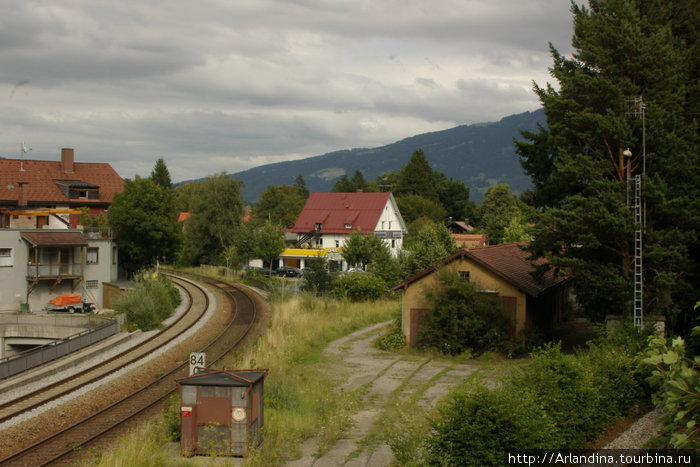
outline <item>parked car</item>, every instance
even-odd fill
[[[247,273],[251,273],[255,274],[255,273],[263,275],[265,277],[270,277],[271,275],[271,270],[267,268],[263,268],[255,266],[245,266],[243,270]]]
[[[275,274],[279,276],[288,277],[295,277],[297,278],[303,275],[301,269],[287,266],[283,266],[275,270]]]

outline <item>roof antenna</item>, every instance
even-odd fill
[[[21,145],[21,154],[20,171],[24,171],[23,164],[23,155],[32,150],[32,148],[27,148],[26,144],[23,142]]]

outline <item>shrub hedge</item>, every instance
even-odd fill
[[[126,291],[117,301],[115,305],[115,310],[126,313],[127,322],[135,325],[140,329],[145,331],[158,328],[164,320],[171,315],[180,302],[180,295],[172,282],[163,276],[139,278],[134,289]]]
[[[345,298],[352,301],[373,300],[379,299],[388,289],[387,285],[383,280],[372,273],[354,272],[338,278],[333,284],[333,293],[339,298]]]
[[[427,455],[430,465],[503,465],[504,453],[532,449],[570,449],[583,448],[605,430],[610,423],[628,414],[645,395],[635,375],[637,344],[621,345],[605,340],[591,345],[587,352],[576,355],[562,354],[560,344],[549,344],[532,353],[530,363],[522,369],[509,374],[498,388],[491,390],[478,386],[466,386],[452,393],[440,407],[437,415],[432,422],[434,431],[427,441]]]

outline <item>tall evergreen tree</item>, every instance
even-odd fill
[[[433,183],[433,171],[428,162],[422,149],[418,149],[411,156],[407,164],[403,166],[399,174],[397,185],[393,190],[394,193],[399,195],[404,194],[412,194],[421,196],[428,199],[437,200],[438,198],[436,189]]]
[[[550,264],[572,273],[578,301],[594,316],[630,310],[632,295],[632,277],[635,222],[627,204],[627,168],[633,176],[645,173],[642,182],[646,208],[643,259],[645,313],[665,313],[669,318],[698,299],[692,291],[697,289],[700,258],[697,233],[700,228],[700,158],[697,118],[698,100],[698,11],[696,1],[590,0],[588,8],[571,3],[574,22],[573,58],[565,58],[550,44],[553,61],[551,72],[559,86],[533,87],[544,107],[548,125],[537,132],[523,132],[526,141],[517,142],[517,151],[535,189],[525,197],[543,213],[536,229],[532,253],[549,257]],[[633,154],[629,163],[623,153],[628,147]],[[639,118],[644,109],[644,121]]]
[[[172,189],[172,183],[169,171],[163,159],[159,158],[156,162],[150,176],[151,180],[152,180],[157,184],[168,190]]]
[[[305,200],[309,197],[309,193],[310,194],[305,181],[302,175],[298,175],[295,181],[295,186],[297,190],[299,196],[303,198]]]

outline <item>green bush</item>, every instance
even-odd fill
[[[437,289],[427,291],[426,298],[434,305],[426,317],[425,327],[420,338],[426,345],[446,354],[457,355],[469,350],[479,353],[486,351],[510,350],[512,340],[509,333],[513,328],[513,322],[504,314],[497,301],[497,297],[477,291],[475,284],[461,279],[456,272],[445,270],[437,272]]]
[[[553,428],[561,437],[562,443],[560,447],[575,449],[584,447],[587,441],[595,438],[614,418],[601,410],[601,397],[598,389],[593,383],[592,369],[579,357],[562,353],[560,344],[549,344],[531,354],[531,363],[511,380],[512,387],[526,387],[531,391],[538,407],[550,416],[554,423]]]
[[[307,268],[305,268],[300,287],[302,291],[312,292],[317,295],[322,295],[330,291],[332,287],[333,275],[329,270],[328,260],[324,257],[320,257],[307,261]]]
[[[333,285],[333,291],[336,296],[340,298],[346,298],[352,301],[373,300],[379,299],[388,289],[387,285],[382,279],[371,273],[354,272],[338,278]]]
[[[648,344],[640,359],[639,367],[656,393],[653,399],[656,406],[665,408],[665,414],[660,418],[664,426],[659,436],[651,440],[648,444],[652,449],[662,449],[667,448],[692,450],[697,453],[700,449],[700,356],[691,357],[686,356],[686,343],[683,338],[667,339],[660,336],[650,336],[648,340]],[[700,326],[693,326],[692,335],[700,337]],[[700,301],[695,306],[696,310],[700,309]]]
[[[453,391],[445,401],[438,406],[438,416],[431,420],[433,435],[428,438],[426,446],[427,465],[442,466],[477,466],[504,465],[506,453],[537,449],[544,449],[559,444],[551,428],[553,424],[547,413],[540,410],[535,401],[522,391],[515,392],[505,389],[490,390],[480,385]]]
[[[645,397],[644,384],[637,372],[637,354],[632,348],[623,346],[615,346],[609,343],[602,342],[597,344],[590,344],[587,352],[581,355],[582,362],[588,367],[592,385],[599,394],[599,410],[613,418],[623,418]]]
[[[400,326],[400,322],[395,321],[390,328],[388,332],[380,337],[378,341],[378,345],[380,349],[385,350],[389,350],[400,349],[406,346],[406,339]]]
[[[117,301],[115,305],[115,310],[126,313],[127,323],[134,324],[140,329],[145,331],[158,328],[165,319],[169,317],[180,302],[180,296],[178,291],[171,281],[162,276],[150,277],[139,276],[134,289],[126,291]]]

